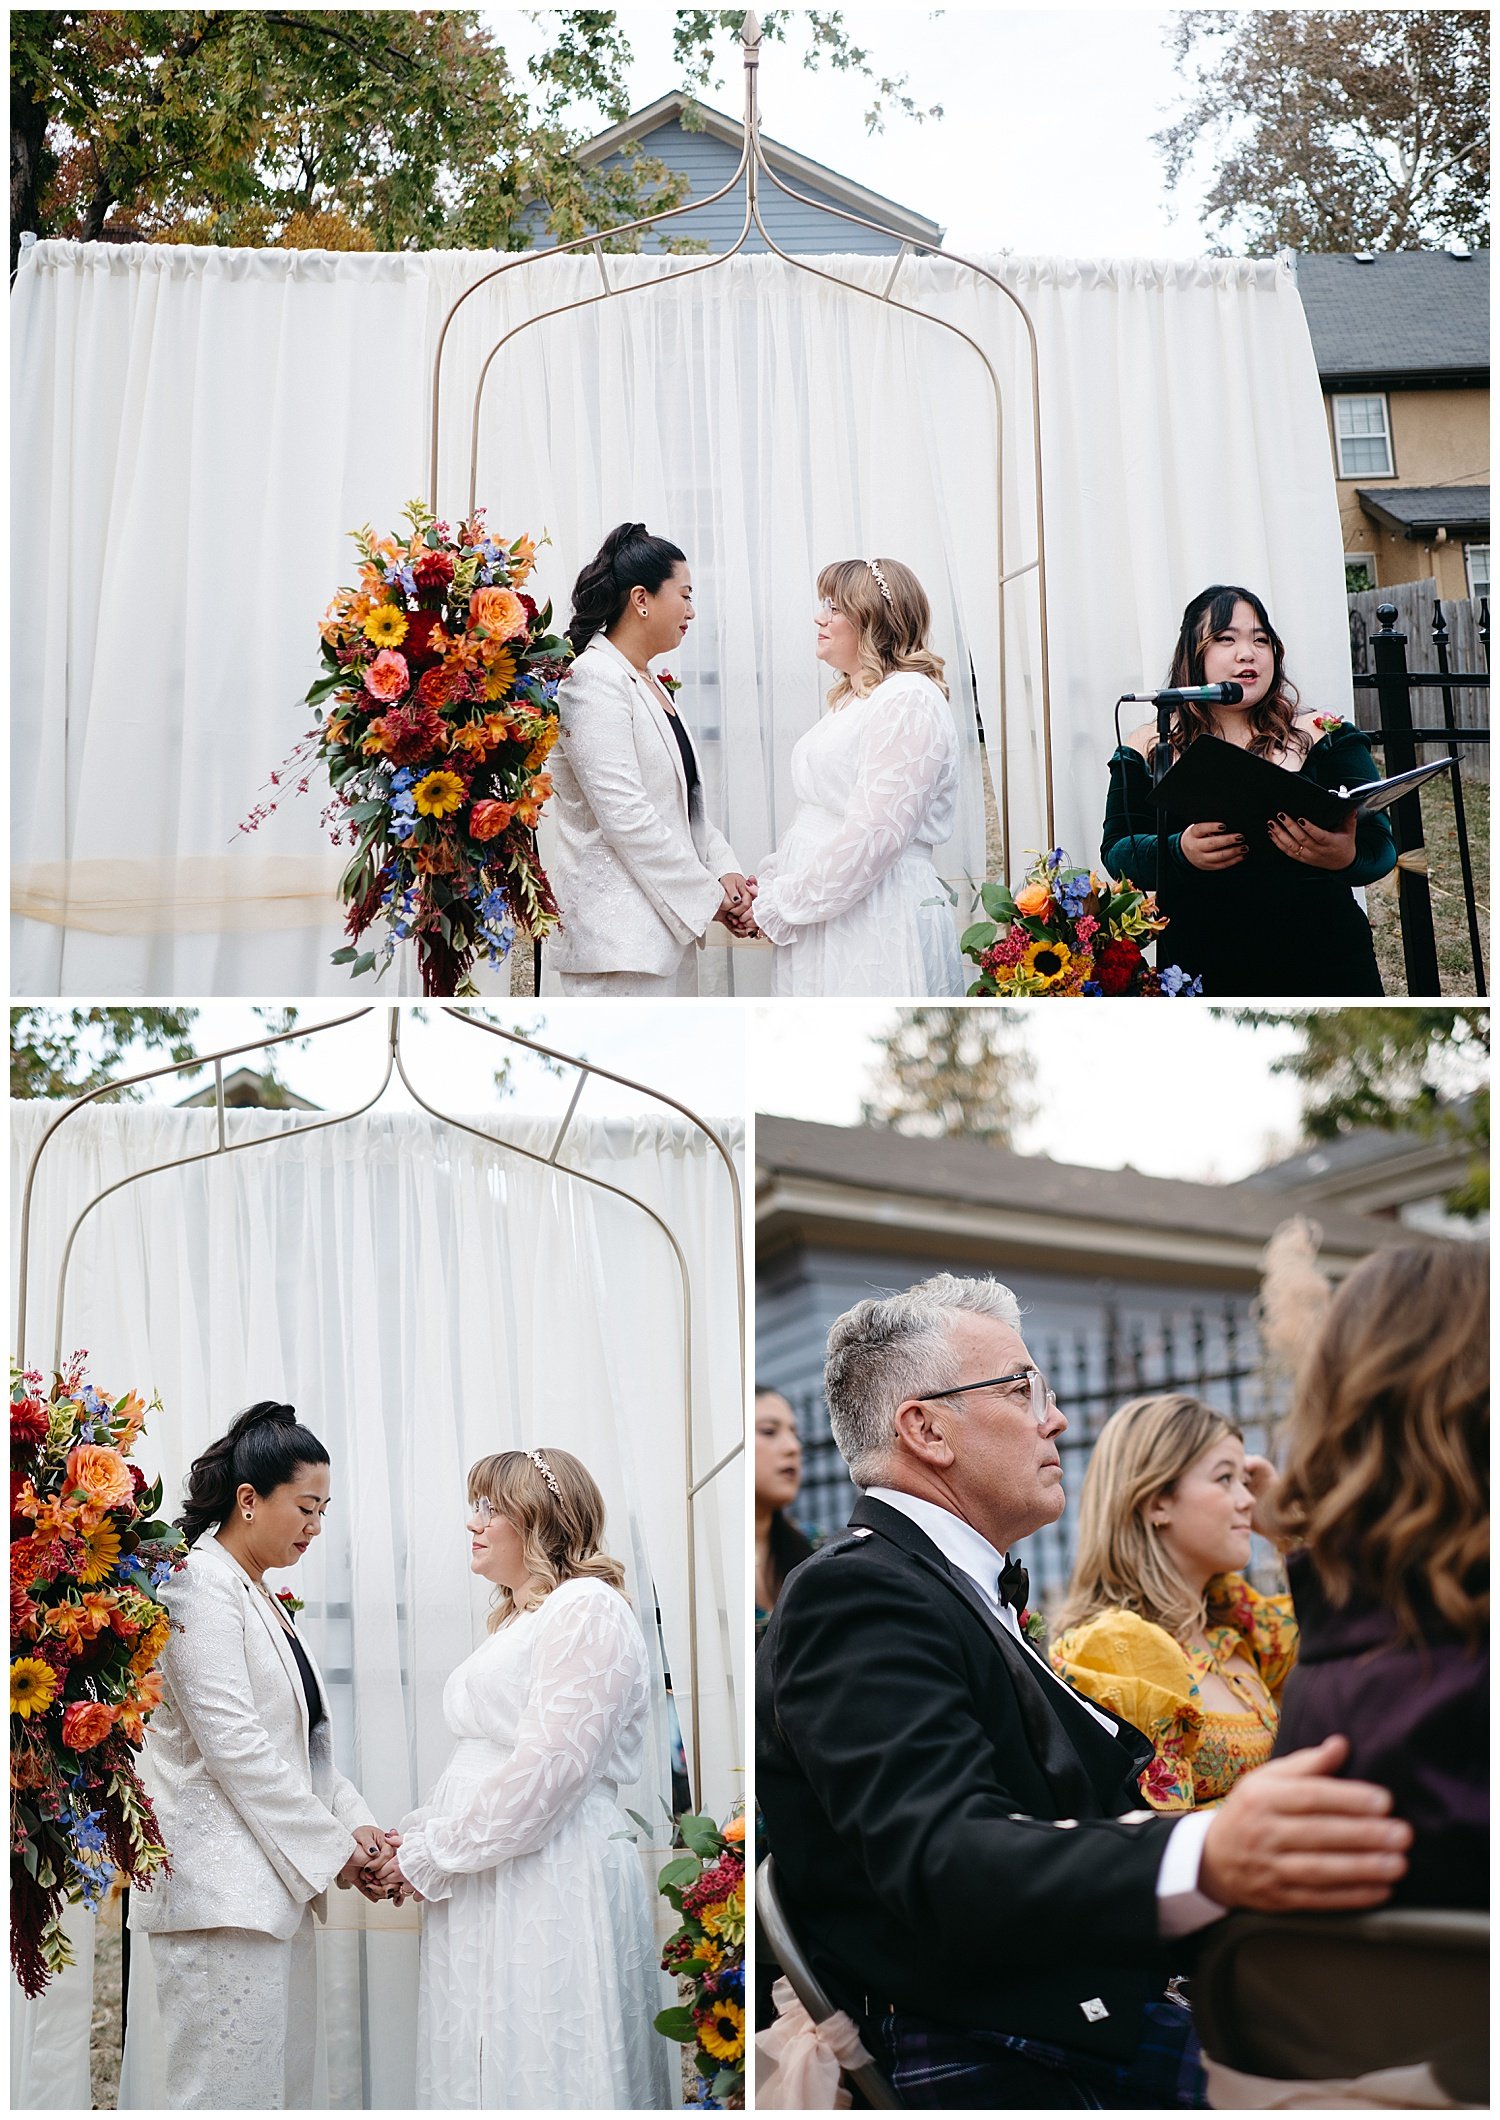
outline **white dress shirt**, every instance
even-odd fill
[[[1064,1680],[1024,1637],[1015,1610],[1000,1600],[999,1577],[1007,1558],[969,1523],[941,1505],[899,1490],[872,1486],[867,1495],[899,1511],[930,1539],[947,1560],[977,1586],[994,1616],[1015,1637],[1035,1663],[1113,1736],[1119,1724]],[[1196,1888],[1204,1838],[1213,1819],[1210,1811],[1184,1814],[1168,1838],[1157,1880],[1158,1918],[1164,1939],[1184,1936],[1219,1918],[1226,1910]]]

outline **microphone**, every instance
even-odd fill
[[[1182,704],[1229,705],[1240,703],[1245,695],[1241,684],[1231,681],[1194,687],[1168,688],[1148,694],[1123,694],[1124,701],[1149,704],[1161,708]]]

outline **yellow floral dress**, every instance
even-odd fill
[[[1051,1661],[1061,1676],[1105,1710],[1133,1725],[1155,1745],[1155,1757],[1141,1777],[1141,1793],[1157,1811],[1178,1812],[1222,1803],[1240,1774],[1270,1758],[1275,1739],[1282,1687],[1297,1658],[1297,1629],[1289,1596],[1264,1596],[1236,1573],[1215,1578],[1208,1586],[1205,1634],[1213,1656],[1186,1647],[1160,1627],[1121,1607],[1106,1611],[1061,1635],[1051,1646]],[[1246,1706],[1236,1714],[1204,1706],[1199,1683],[1214,1669]]]

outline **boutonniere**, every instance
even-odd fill
[[[1038,1649],[1044,1646],[1046,1634],[1046,1620],[1040,1612],[1034,1613],[1024,1608],[1018,1615],[1019,1626],[1025,1639]]]
[[[290,1588],[283,1588],[275,1594],[274,1601],[281,1606],[288,1616],[293,1619],[304,1609],[304,1601],[297,1598]]]
[[[682,687],[682,680],[673,675],[670,671],[664,670],[655,674],[657,682],[673,701]]]
[[[1347,726],[1344,717],[1330,713],[1314,715],[1313,726],[1321,735],[1328,735]]]

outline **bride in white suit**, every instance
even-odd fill
[[[319,1532],[329,1496],[328,1453],[287,1406],[266,1402],[248,1409],[192,1467],[182,1525],[192,1549],[184,1566],[160,1592],[174,1626],[161,1660],[165,1699],[149,1724],[144,1768],[172,1866],[148,1891],[132,1893],[131,1928],[146,1933],[160,2019],[161,2048],[144,2051],[152,2036],[131,2013],[120,2104],[195,2109],[304,2108],[316,2102],[317,1988],[313,1929],[328,1885],[358,1885],[370,1898],[387,1895],[360,1873],[386,1850],[367,1803],[333,1763],[326,1701],[314,1661],[263,1580],[264,1571],[294,1566]]]
[[[565,995],[677,995],[697,992],[695,950],[715,918],[740,932],[748,925],[749,891],[733,850],[706,814],[694,746],[666,691],[650,673],[650,662],[678,647],[693,617],[690,571],[679,548],[628,522],[613,530],[575,584],[569,634],[577,657],[559,695],[562,733],[550,767],[554,784],[548,866],[563,920],[547,951]]]

